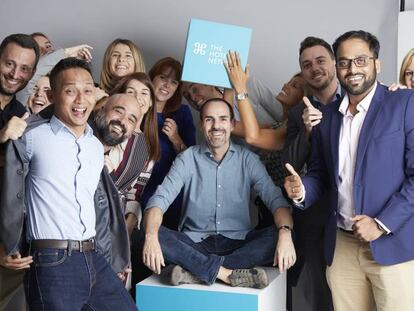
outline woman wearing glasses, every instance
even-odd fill
[[[414,87],[414,74],[413,76],[414,68],[414,48],[407,53],[407,54],[404,58],[401,67],[399,77],[399,82],[401,85],[405,85],[409,89],[413,89]]]

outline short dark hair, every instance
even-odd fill
[[[333,53],[331,45],[324,40],[320,38],[311,36],[308,36],[310,37],[306,37],[300,44],[299,55],[300,57],[301,55],[305,49],[310,48],[316,46],[321,46],[325,48],[331,56],[333,60],[334,58],[334,53]]]
[[[229,110],[230,114],[230,120],[233,121],[234,119],[234,113],[232,105],[229,102],[222,98],[211,98],[204,102],[202,106],[200,108],[200,120],[202,120],[205,107],[211,102],[217,101],[222,102],[226,104]]]
[[[1,42],[0,47],[0,58],[6,48],[10,43],[14,43],[23,48],[29,49],[33,49],[35,53],[35,64],[33,69],[35,70],[40,56],[40,51],[39,47],[37,43],[30,35],[24,34],[12,34],[8,36]]]
[[[376,59],[378,58],[380,49],[380,44],[377,38],[372,34],[368,32],[362,30],[354,31],[356,30],[352,31],[349,31],[343,34],[334,41],[333,48],[335,56],[336,58],[337,56],[337,52],[341,43],[349,39],[360,39],[366,42],[369,46],[370,51],[371,51]]]
[[[70,58],[65,58],[59,61],[50,72],[50,78],[49,76],[51,89],[52,91],[56,88],[57,84],[58,77],[60,73],[66,70],[74,68],[79,68],[83,69],[87,71],[92,75],[91,70],[88,63],[86,61],[72,57],[68,57]]]

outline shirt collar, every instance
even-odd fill
[[[51,119],[50,120],[50,125],[52,130],[55,135],[60,131],[64,129],[68,130],[67,131],[73,135],[73,133],[69,130],[67,126],[54,115],[53,115]],[[93,136],[93,131],[87,122],[84,134],[85,136],[89,137]]]
[[[359,111],[363,111],[367,112],[371,103],[372,99],[374,95],[378,84],[375,81],[375,84],[371,91],[359,102],[356,108]],[[344,116],[348,114],[349,101],[349,97],[347,93],[346,93],[338,109],[340,113],[344,115]]]
[[[203,141],[200,146],[200,148],[201,152],[209,156],[212,154],[206,142],[204,141]],[[230,145],[228,151],[234,152],[235,151],[236,151],[235,147],[231,140],[230,141]]]
[[[332,100],[331,102],[333,102],[341,98],[342,94],[342,89],[340,84],[338,80],[337,84],[337,88],[335,94],[335,95]],[[315,96],[312,96],[313,101],[318,103],[322,104],[320,100]]]

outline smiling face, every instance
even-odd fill
[[[123,77],[135,71],[135,63],[134,59],[133,54],[129,46],[121,43],[115,45],[110,55],[110,61],[109,66],[111,75],[117,78]]]
[[[42,76],[37,82],[36,84],[33,88],[32,94],[29,96],[27,104],[31,111],[34,114],[39,112],[51,104],[49,100],[48,99],[47,94],[50,90],[50,86],[49,77],[45,76]]]
[[[34,50],[20,47],[20,46],[14,43],[9,43],[4,50],[0,58],[0,94],[11,96],[24,88],[32,77],[35,71],[35,66],[36,56]]]
[[[157,102],[167,102],[174,94],[176,92],[179,85],[179,82],[175,72],[172,68],[168,68],[163,70],[161,74],[155,76],[152,82],[154,86],[155,98]]]
[[[110,146],[114,146],[121,143],[130,137],[136,127],[138,121],[142,115],[136,98],[125,94],[118,94],[110,97],[107,102],[104,108],[99,111],[96,116],[95,121],[96,128],[103,144]]]
[[[276,99],[284,105],[289,106],[287,107],[292,107],[298,104],[302,99],[304,95],[305,80],[300,76],[295,76],[286,84],[282,87],[282,89],[276,97]]]
[[[148,111],[149,109],[152,105],[151,96],[151,92],[148,86],[137,80],[133,79],[133,80],[129,81],[126,90],[126,94],[128,94],[133,96],[137,99],[141,109],[142,114],[145,115]]]
[[[205,138],[207,144],[209,148],[212,153],[225,153],[229,147],[230,141],[230,135],[234,127],[234,125],[229,109],[228,105],[222,101],[217,100],[209,102],[203,108],[201,112],[201,116],[200,127],[202,131]]]
[[[349,95],[353,97],[358,101],[365,97],[373,87],[376,80],[377,73],[379,73],[380,67],[379,59],[375,59],[373,53],[370,51],[368,43],[360,39],[354,38],[343,41],[339,46],[337,53],[337,63],[348,60],[353,60],[362,57],[367,59],[365,66],[357,67],[353,61],[350,64],[348,68],[337,68],[339,82],[345,89]]]
[[[326,49],[326,48],[320,45],[317,45],[304,49],[300,57],[300,63],[302,76],[310,87],[315,90],[320,91],[326,89],[330,84],[334,82],[336,72],[335,67],[335,61]]]
[[[95,105],[95,89],[93,80],[91,74],[86,70],[82,68],[71,68],[63,71],[58,74],[55,88],[50,91],[50,100],[55,106],[55,116],[69,128],[76,137],[80,137],[84,132],[88,118]]]

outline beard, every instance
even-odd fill
[[[108,122],[106,121],[104,111],[99,111],[94,120],[95,125],[98,135],[101,139],[102,143],[108,146],[115,146],[121,143],[127,139],[125,126],[118,120],[112,120]],[[110,130],[111,125],[116,125],[122,129],[121,135]]]
[[[350,94],[356,96],[363,94],[369,90],[375,82],[376,80],[376,72],[375,67],[373,71],[368,77],[365,73],[364,76],[365,79],[362,84],[358,86],[353,86],[349,84],[346,84],[346,79],[351,75],[346,75],[343,79],[339,79],[340,81],[341,86]]]

